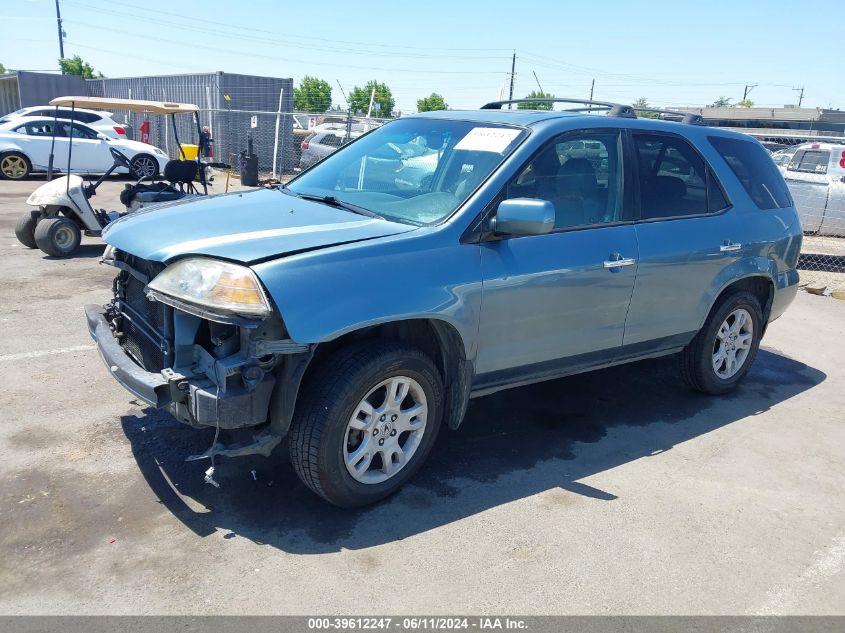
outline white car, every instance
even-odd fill
[[[79,108],[75,109],[64,107],[57,108],[50,106],[30,106],[0,117],[0,124],[8,122],[16,118],[26,117],[57,118],[76,121],[82,123],[111,138],[120,139],[127,139],[125,127],[119,124],[111,118],[112,113],[110,112]]]
[[[151,145],[135,141],[111,138],[79,122],[60,119],[28,117],[18,117],[0,125],[0,177],[19,181],[35,171],[47,171],[53,138],[53,130],[56,125],[53,169],[62,173],[103,174],[115,163],[110,151],[112,147],[126,156],[137,175],[151,177],[162,173],[169,158],[161,149]],[[73,137],[70,169],[68,169],[68,146]],[[116,173],[128,173],[128,169],[122,165],[116,169]]]
[[[775,153],[773,159],[784,177],[794,200],[805,233],[841,237],[845,237],[845,144],[819,143],[807,143]]]

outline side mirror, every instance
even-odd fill
[[[494,220],[493,231],[498,234],[515,235],[537,235],[546,234],[554,230],[555,218],[555,209],[552,203],[545,200],[529,198],[516,198],[502,201],[499,205]]]
[[[106,141],[110,140],[108,136],[102,133],[97,133],[97,138],[100,140]]]

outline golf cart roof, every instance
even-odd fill
[[[198,112],[198,105],[170,102],[164,102],[128,99],[91,97],[87,96],[66,96],[52,99],[48,104],[52,106],[78,107],[95,109],[118,110],[143,113],[162,114],[174,114]]]

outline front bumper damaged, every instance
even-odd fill
[[[178,420],[195,427],[218,427],[222,429],[231,429],[257,426],[267,421],[270,403],[276,381],[275,372],[266,372],[249,390],[242,386],[233,387],[223,390],[205,374],[186,375],[167,369],[157,372],[147,371],[134,362],[125,352],[113,333],[103,307],[96,305],[86,305],[85,310],[89,332],[96,343],[100,355],[113,377],[125,388],[150,406],[166,410]]]

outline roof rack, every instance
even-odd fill
[[[637,107],[633,108],[635,112],[652,112],[661,115],[670,115],[680,117],[682,123],[694,125],[704,125],[703,117],[699,114],[682,111],[645,107],[644,108]]]
[[[576,111],[607,110],[609,116],[629,118],[636,118],[635,111],[629,106],[621,104],[609,102],[580,99],[566,98],[529,98],[525,99],[514,99],[491,102],[483,105],[481,109],[501,109],[503,105],[525,103],[568,103],[581,104],[586,107],[569,109],[569,111]]]
[[[503,105],[525,103],[558,103],[579,104],[583,107],[569,108],[565,109],[566,112],[576,112],[607,111],[608,116],[627,118],[636,118],[636,112],[653,112],[659,115],[668,115],[680,117],[682,123],[697,125],[704,125],[703,117],[699,114],[687,112],[655,108],[640,108],[618,103],[570,98],[526,98],[522,99],[513,99],[490,102],[482,106],[481,109],[501,109]]]

